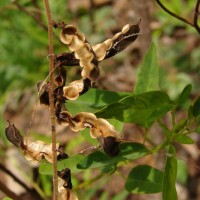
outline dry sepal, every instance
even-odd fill
[[[74,192],[72,191],[71,174],[70,169],[67,168],[57,172],[58,176],[58,200],[78,200],[78,198]]]
[[[25,158],[29,161],[36,162],[40,162],[44,157],[48,162],[53,163],[52,146],[52,144],[47,144],[44,142],[39,140],[35,141],[33,141],[28,138],[22,136],[19,131],[15,126],[14,124],[10,124],[9,122],[9,126],[5,129],[5,133],[8,140],[14,145],[22,150]],[[56,146],[57,154],[57,158],[62,159],[64,159],[68,157],[67,154],[64,153],[61,146],[57,143]]]
[[[72,117],[70,113],[66,111],[61,111],[58,117],[58,123],[65,126],[69,126],[73,131],[77,132],[86,128],[90,128],[90,134],[92,138],[96,138],[100,141],[101,145],[105,152],[106,153],[110,156],[114,156],[118,154],[119,152],[119,146],[120,142],[119,133],[108,121],[102,118],[97,118],[94,114],[86,112],[81,112]]]

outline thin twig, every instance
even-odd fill
[[[20,200],[20,197],[16,194],[11,191],[8,187],[5,187],[7,186],[0,181],[0,190],[4,192],[2,193],[4,193],[9,197],[16,200]]]
[[[57,200],[58,194],[58,186],[57,167],[57,160],[56,141],[56,133],[55,118],[54,95],[54,88],[53,90],[54,75],[55,74],[51,73],[54,69],[54,60],[55,54],[54,56],[53,41],[53,22],[51,18],[51,15],[49,6],[49,2],[48,0],[44,0],[45,7],[47,16],[48,26],[48,31],[49,49],[49,71],[50,75],[49,90],[50,111],[51,119],[51,123],[52,141],[52,145],[53,163],[53,173],[54,171],[53,178],[53,200]]]
[[[25,9],[26,8],[22,6],[15,0],[13,0],[13,4],[16,5],[16,6],[18,9],[26,14],[36,21],[40,26],[41,27],[46,31],[48,30],[48,28],[37,16],[30,12]]]
[[[200,4],[200,0],[197,0],[196,7],[195,5],[195,10],[193,22],[195,28],[198,32],[199,34],[200,32],[200,28],[198,24],[198,17],[200,14],[199,8]]]
[[[25,189],[28,193],[29,192],[32,190],[28,187],[26,187],[28,186],[24,183],[9,170],[1,164],[0,165],[0,169],[4,172],[11,177],[12,177],[12,179]]]
[[[184,22],[185,23],[186,23],[191,26],[194,27],[193,23],[192,23],[186,19],[180,16],[179,16],[168,9],[162,4],[160,0],[156,0],[157,4],[165,11],[169,14],[178,19]]]

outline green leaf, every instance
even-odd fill
[[[88,92],[80,96],[77,100],[73,101],[67,101],[66,106],[67,104],[68,111],[73,115],[77,114],[79,112],[94,112],[99,109],[100,109],[105,106],[114,102],[118,101],[126,96],[130,95],[132,93],[122,92],[115,92],[103,90],[95,89],[90,89]]]
[[[145,57],[139,73],[138,75],[138,79],[134,90],[134,94],[139,94],[151,91],[159,90],[159,68],[157,63],[156,46],[153,44],[152,44],[149,49]]]
[[[192,85],[190,84],[188,84],[183,90],[179,97],[177,101],[177,106],[180,106],[184,104],[187,99],[188,99],[192,89]]]
[[[159,118],[164,115],[169,111],[173,109],[174,106],[172,102],[166,93],[159,91],[152,91],[154,92],[149,92],[138,95],[132,95],[124,98],[115,103],[109,105],[100,110],[95,113],[97,117],[100,117],[109,119],[113,118],[123,122],[143,124],[151,122]]]
[[[166,160],[165,167],[164,175],[163,180],[163,185],[162,194],[163,200],[178,200],[175,184],[176,183],[177,169],[177,165],[176,152],[173,146],[171,145],[170,144]]]
[[[158,170],[147,165],[141,165],[132,169],[130,173],[126,182],[125,187],[129,192],[139,194],[143,194],[158,193],[162,191],[162,187],[163,173],[162,171]]]
[[[177,134],[179,135],[175,135],[174,140],[179,143],[184,144],[193,144],[194,142],[190,137],[184,134]]]
[[[1,0],[0,3],[0,7],[6,6],[7,4],[11,4],[13,2],[10,0]]]
[[[80,161],[77,165],[78,168],[80,169],[97,168],[102,167],[106,165],[109,165],[117,163],[122,161],[133,160],[140,158],[148,154],[149,150],[143,145],[139,143],[135,143],[127,142],[129,143],[124,143],[120,144],[120,152],[116,157],[112,157],[112,158],[103,153],[104,152],[98,151],[94,152],[80,160]]]
[[[193,114],[196,118],[197,117],[200,115],[200,96],[199,96],[194,103],[193,108]]]
[[[13,199],[6,197],[1,200],[13,200]]]
[[[77,173],[81,171],[76,167],[77,164],[84,156],[80,154],[76,154],[78,155],[73,156],[61,161],[58,161],[57,165],[59,171],[60,170],[61,170],[67,167],[68,168],[71,170],[71,173]],[[53,175],[53,165],[49,163],[40,163],[39,170],[40,173],[43,174],[49,175]]]
[[[184,120],[181,120],[174,126],[173,131],[175,133],[177,133],[183,129],[186,125],[188,121],[187,119],[182,119]]]

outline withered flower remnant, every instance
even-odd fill
[[[14,145],[19,148],[22,148],[24,145],[23,141],[23,137],[20,133],[18,129],[16,128],[14,124],[10,124],[9,120],[8,122],[9,123],[8,127],[5,130],[5,134],[8,140]]]

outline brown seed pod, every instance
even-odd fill
[[[40,102],[40,104],[45,106],[45,107],[49,108],[49,83],[43,81],[39,81],[37,84],[37,88]]]
[[[61,171],[56,172],[58,173],[58,200],[78,200],[78,198],[74,192],[72,191],[71,174],[70,170],[68,168],[64,169]]]
[[[18,129],[16,128],[14,124],[10,124],[10,123],[8,120],[9,124],[8,126],[5,130],[5,134],[8,140],[14,145],[19,148],[25,147],[24,146],[23,137],[20,133]]]
[[[140,22],[139,20],[138,24],[134,25],[130,25],[128,24],[123,27],[121,32],[115,34],[112,39],[109,39],[103,42],[92,47],[95,53],[96,57],[98,61],[103,61],[101,60],[106,59],[113,56],[118,53],[122,51],[133,42],[136,40],[139,34],[140,30],[139,26]]]
[[[95,53],[83,34],[79,32],[78,31],[73,25],[66,25],[62,30],[60,34],[60,38],[63,43],[67,45],[70,51],[74,52],[74,54],[75,58],[79,60],[79,65],[84,68],[81,74],[84,79],[87,78],[91,80],[92,81],[96,81],[99,75],[98,64]]]
[[[117,155],[118,155],[119,151],[119,146],[120,142],[118,141],[117,141],[116,137],[110,136],[106,137],[100,137],[99,140],[102,147],[105,153],[111,157],[113,157]]]
[[[84,80],[82,79],[78,80],[72,82],[67,86],[63,87],[63,96],[68,99],[71,100],[75,100],[79,97],[79,93],[81,93],[83,91],[84,87]]]
[[[52,163],[53,163],[52,146],[52,144],[47,144],[42,141],[38,140],[39,141],[32,141],[28,138],[24,138],[20,133],[18,129],[16,128],[14,124],[10,124],[10,122],[9,121],[9,126],[5,129],[5,133],[8,140],[14,145],[22,150],[26,159],[30,161],[38,162],[44,158],[48,161]],[[56,146],[57,150],[57,155],[58,159],[64,159],[68,157],[67,154],[64,153],[63,150],[59,144],[57,142]]]

